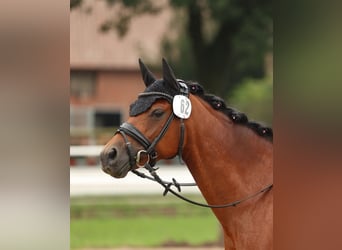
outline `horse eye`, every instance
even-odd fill
[[[161,109],[157,109],[153,110],[151,114],[153,117],[160,118],[164,113],[165,112]]]

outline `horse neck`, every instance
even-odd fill
[[[197,97],[191,96],[193,109],[190,119],[186,121],[186,129],[183,158],[208,203],[215,204],[222,204],[243,198],[262,189],[267,185],[272,183],[273,175],[273,148],[272,143],[257,135],[250,129],[242,125],[236,125],[224,114],[211,108],[209,104]]]

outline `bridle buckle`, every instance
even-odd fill
[[[137,152],[136,159],[136,164],[139,168],[143,167],[150,162],[150,157],[149,153],[145,150],[141,150]]]

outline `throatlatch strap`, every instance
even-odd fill
[[[182,119],[180,119],[180,137],[178,149],[178,156],[180,164],[182,164],[183,166],[184,163],[182,159],[182,153],[184,142],[184,135],[185,129],[184,120]]]

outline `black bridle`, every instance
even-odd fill
[[[129,160],[131,168],[134,169],[135,165],[139,167],[144,167],[146,164],[150,164],[152,167],[155,166],[158,155],[155,149],[155,147],[157,144],[165,134],[174,118],[174,114],[171,113],[163,127],[157,137],[151,142],[135,127],[131,124],[126,122],[121,125],[117,131],[119,133],[123,136],[125,143],[128,155],[129,155]],[[142,145],[144,149],[138,151],[135,156],[131,146],[126,134],[134,139]],[[145,161],[142,159],[145,158]]]
[[[155,166],[158,155],[155,149],[156,145],[163,137],[167,131],[170,125],[175,118],[175,116],[172,111],[167,120],[156,138],[151,142],[134,126],[131,124],[126,122],[122,124],[116,132],[121,134],[124,140],[129,158],[129,162],[132,172],[140,177],[149,179],[157,182],[165,188],[163,195],[165,195],[169,192],[189,203],[200,206],[210,208],[222,208],[235,206],[260,194],[269,191],[274,186],[271,184],[259,191],[242,199],[227,204],[219,205],[212,205],[200,203],[189,199],[181,195],[173,190],[171,186],[175,186],[181,193],[181,186],[196,186],[196,183],[179,183],[174,179],[170,182],[165,181],[160,178],[157,173],[157,169]],[[178,148],[178,156],[182,164],[182,152],[184,141],[184,135],[185,127],[183,118],[176,118],[180,120],[180,136]],[[153,96],[158,96],[168,100],[171,104],[174,97],[162,92],[146,92],[139,94],[139,97]],[[131,143],[128,139],[127,135],[128,135],[138,142],[145,149],[139,150],[135,156]],[[187,85],[181,80],[179,80],[180,88],[180,94],[189,97],[189,91]],[[140,172],[135,169],[136,166],[143,167],[148,170],[152,177],[146,175]]]

